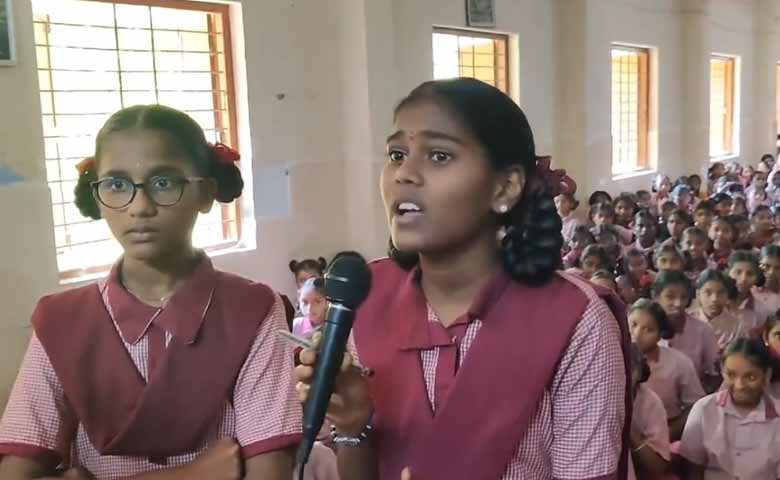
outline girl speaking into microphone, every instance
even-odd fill
[[[391,479],[452,480],[625,478],[628,440],[626,419],[630,409],[627,324],[621,304],[615,296],[580,279],[560,273],[561,223],[552,197],[560,193],[573,193],[574,183],[561,172],[550,171],[548,159],[537,159],[530,125],[521,109],[498,89],[478,81],[464,78],[424,83],[412,91],[395,109],[394,130],[387,140],[387,159],[382,173],[381,188],[391,234],[389,258],[372,263],[373,289],[357,313],[352,343],[328,409],[342,480]],[[306,350],[296,371],[300,396],[305,402],[316,362],[316,351]]]

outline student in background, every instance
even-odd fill
[[[696,281],[701,273],[701,272],[710,267],[707,253],[709,245],[709,239],[704,231],[696,227],[689,227],[683,233],[680,246],[687,256],[687,264],[685,270],[686,273],[692,281]]]
[[[655,276],[649,269],[645,255],[640,251],[636,249],[631,249],[624,255],[623,262],[623,269],[624,273],[617,278],[617,290],[628,306],[640,298],[649,298],[651,289]]]
[[[299,306],[302,316],[298,317],[293,321],[293,334],[303,337],[310,337],[324,322],[327,309],[327,301],[325,297],[324,286],[324,280],[321,278],[311,278],[305,281],[299,292]]]
[[[722,364],[724,390],[702,398],[691,409],[679,447],[679,453],[689,464],[689,479],[713,479],[736,478],[743,480],[763,480],[780,478],[780,420],[775,402],[766,394],[766,387],[771,380],[773,362],[769,351],[760,340],[742,338],[733,342],[725,351]]]
[[[609,203],[600,203],[591,206],[590,213],[590,218],[594,225],[592,232],[596,235],[595,228],[607,225],[615,229],[618,233],[621,244],[629,244],[633,238],[633,232],[629,229],[615,224],[616,217],[614,207]]]
[[[650,367],[650,374],[646,384],[661,400],[665,410],[672,440],[678,440],[682,432],[688,410],[697,400],[705,395],[692,361],[683,353],[665,345],[666,341],[675,335],[664,310],[658,303],[645,299],[640,299],[632,305],[629,311],[629,326],[632,338]]]
[[[653,298],[665,311],[675,335],[668,341],[669,345],[687,355],[692,361],[706,391],[713,391],[719,383],[719,376],[717,370],[719,356],[717,338],[711,326],[688,315],[685,310],[690,306],[694,292],[690,282],[682,271],[662,271],[657,276],[652,289]]]
[[[736,298],[737,290],[733,280],[724,273],[714,269],[708,269],[703,271],[697,280],[697,299],[698,307],[688,310],[691,316],[708,324],[712,327],[718,340],[718,344],[721,352],[735,339],[748,336],[750,330],[745,327],[741,319],[732,313],[729,308],[731,302]]]
[[[725,271],[728,267],[728,260],[731,254],[736,236],[736,231],[735,227],[728,218],[722,217],[717,217],[713,219],[708,235],[712,243],[712,252],[710,256],[710,262],[715,265],[720,270]]]
[[[579,206],[579,202],[575,198],[573,194],[567,193],[556,196],[555,201],[557,212],[561,218],[562,226],[561,232],[564,240],[564,245],[569,245],[574,234],[576,228],[584,222],[577,216],[576,211]]]
[[[576,274],[581,276],[585,279],[589,280],[596,271],[601,270],[613,271],[614,267],[611,257],[603,246],[597,244],[593,244],[585,248],[580,259],[579,265],[571,269],[568,269],[567,272]]]
[[[617,291],[617,287],[615,282],[615,278],[613,273],[607,270],[602,269],[595,272],[591,277],[591,283],[602,287],[615,292]]]
[[[708,199],[699,203],[694,210],[694,226],[705,232],[709,231],[714,214],[714,209],[713,205]]]
[[[637,207],[634,195],[627,193],[622,193],[613,201],[616,215],[615,224],[631,230],[633,220]]]
[[[765,205],[758,205],[751,215],[751,231],[749,235],[749,242],[753,248],[760,249],[774,242],[777,237],[777,233],[773,223],[773,216],[770,208]]]
[[[669,271],[683,271],[687,262],[684,254],[673,240],[669,239],[660,244],[654,254],[656,272]]]
[[[749,212],[754,213],[757,207],[762,206],[771,206],[771,200],[766,190],[768,185],[768,174],[760,171],[755,174],[752,185],[746,189],[747,207]]]
[[[587,247],[596,243],[595,238],[591,232],[589,227],[585,225],[580,225],[576,227],[571,240],[569,250],[563,257],[563,268],[566,269],[576,268],[580,265],[582,253]]]
[[[761,249],[759,265],[764,278],[764,285],[753,287],[753,296],[766,307],[769,312],[774,313],[780,309],[780,246],[776,245],[767,245]]]
[[[305,281],[311,278],[315,278],[322,277],[327,266],[326,258],[320,257],[317,259],[305,259],[300,261],[294,260],[290,260],[289,267],[295,278],[297,288],[301,288]]]
[[[662,479],[668,468],[671,455],[667,418],[663,403],[657,395],[646,383],[652,373],[646,359],[637,345],[632,343],[631,353],[632,365],[632,387],[634,398],[631,428],[632,467],[629,471],[629,480],[634,480],[638,478],[645,480]]]
[[[686,228],[692,226],[693,222],[690,214],[683,210],[678,208],[670,213],[667,223],[667,230],[672,240],[679,245],[682,238],[682,234]]]
[[[771,397],[780,403],[780,312],[776,312],[769,317],[764,327],[762,338],[765,344],[769,350],[773,361],[773,373],[772,378],[767,390]]]
[[[640,251],[644,254],[649,265],[654,265],[653,254],[658,245],[657,238],[657,221],[648,211],[638,211],[634,218],[634,230],[635,242],[630,246],[626,247],[627,249],[634,248]]]
[[[734,280],[737,291],[737,295],[733,303],[732,311],[749,331],[756,335],[760,332],[769,315],[773,313],[759,300],[753,294],[754,287],[764,283],[763,275],[759,266],[758,258],[752,251],[738,250],[733,252],[729,260],[729,267],[728,274]]]

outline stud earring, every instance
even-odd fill
[[[501,205],[499,208],[499,212],[503,214],[507,213],[508,211],[509,210],[507,205]]]

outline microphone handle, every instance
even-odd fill
[[[339,373],[344,354],[354,319],[354,311],[343,305],[332,302],[328,311],[314,377],[304,411],[303,426],[304,439],[299,452],[299,464],[302,466],[307,462],[315,441],[323,424],[336,379]]]

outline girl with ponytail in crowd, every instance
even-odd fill
[[[127,107],[111,116],[97,135],[95,156],[82,162],[75,194],[77,205],[85,216],[105,220],[124,252],[104,281],[41,298],[32,317],[33,334],[0,426],[0,478],[26,479],[58,477],[66,469],[65,478],[158,480],[175,479],[290,479],[293,471],[292,450],[301,439],[301,411],[292,380],[293,353],[275,334],[286,327],[284,306],[279,296],[266,286],[216,270],[204,252],[192,246],[192,232],[198,215],[209,211],[215,201],[230,202],[240,195],[243,185],[237,165],[238,153],[223,144],[209,144],[197,123],[185,113],[161,105]]]
[[[555,272],[561,267],[561,223],[552,198],[575,187],[562,171],[551,172],[548,158],[537,158],[530,126],[519,106],[497,89],[471,78],[427,82],[416,88],[396,107],[393,132],[389,137],[381,187],[391,233],[390,258],[372,263],[373,289],[358,311],[353,332],[355,340],[336,385],[328,415],[333,425],[342,480],[393,479],[426,479],[626,478],[631,404],[627,322],[617,296],[574,276]],[[306,399],[316,362],[316,352],[304,349],[296,374],[302,399]]]

